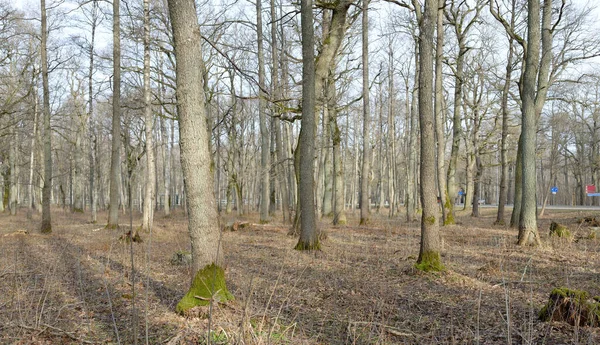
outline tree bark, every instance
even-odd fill
[[[113,86],[112,109],[112,132],[111,151],[109,212],[108,219],[107,228],[118,228],[120,192],[119,187],[121,175],[120,170],[121,157],[120,152],[121,129],[120,120],[120,84],[121,80],[120,61],[121,55],[120,48],[120,0],[113,0]]]
[[[528,0],[527,43],[527,53],[525,59],[525,67],[522,82],[522,141],[522,196],[519,225],[518,245],[540,245],[540,240],[537,226],[536,178],[536,130],[537,126],[536,115],[536,82],[539,65],[540,42],[541,36],[539,11],[540,13],[540,6],[539,0]]]
[[[142,223],[142,230],[150,231],[153,222],[155,195],[155,189],[154,191],[156,176],[154,151],[153,136],[153,129],[154,121],[152,111],[151,95],[150,74],[150,7],[149,0],[143,0],[144,14],[144,57],[143,78],[144,88],[143,92],[144,96],[144,110],[146,158],[146,173],[145,190]]]
[[[436,38],[435,80],[435,131],[437,143],[437,169],[438,195],[440,199],[440,203],[442,210],[442,224],[445,224],[447,216],[448,210],[446,203],[450,200],[448,192],[446,180],[445,157],[446,141],[444,131],[444,118],[445,120],[443,105],[443,74],[442,76],[443,60],[444,32],[443,24],[445,0],[439,0],[439,7],[437,15]]]
[[[508,101],[511,79],[513,68],[513,48],[514,40],[509,37],[508,57],[507,58],[506,71],[501,99],[502,122],[500,152],[501,158],[501,171],[499,191],[499,197],[497,214],[497,218],[494,224],[501,225],[505,225],[504,217],[505,215],[505,206],[507,202],[508,190],[507,182],[508,174],[508,167],[507,146],[508,134],[509,116]]]
[[[270,173],[270,145],[269,141],[270,137],[266,115],[266,106],[265,102],[266,98],[265,89],[265,69],[264,58],[262,16],[262,0],[256,0],[257,24],[257,41],[259,92],[258,90],[259,106],[259,116],[261,140],[260,180],[260,223],[269,223],[269,203]]]
[[[363,0],[362,15],[362,74],[363,82],[362,86],[363,110],[363,158],[361,172],[361,181],[360,218],[360,225],[368,225],[370,214],[370,175],[371,171],[370,162],[371,157],[370,128],[369,80],[368,37],[368,26],[369,22],[368,17],[368,12],[369,0]]]
[[[42,212],[41,233],[52,233],[51,211],[50,207],[51,199],[52,177],[52,145],[51,140],[52,134],[50,120],[50,108],[49,89],[48,72],[47,43],[48,33],[47,22],[46,5],[45,0],[41,0],[41,45],[40,49],[41,53],[41,67],[43,90],[43,115],[44,137],[44,183],[42,191]]]
[[[427,271],[439,271],[444,269],[440,259],[441,241],[439,231],[437,197],[435,182],[436,171],[435,166],[435,143],[433,97],[434,93],[433,72],[433,38],[439,0],[426,0],[422,17],[419,21],[419,65],[419,108],[421,144],[420,173],[420,193],[423,210],[421,220],[421,240],[419,256],[417,263],[417,268]]]
[[[312,0],[301,0],[301,7],[302,56],[303,60],[302,71],[303,76],[302,87],[302,120],[297,154],[299,163],[299,179],[300,219],[300,237],[295,249],[300,250],[320,250],[319,233],[316,222],[314,188],[314,159],[315,149],[314,145],[316,128],[315,107],[316,103],[315,84],[314,34]]]
[[[213,186],[213,175],[211,171],[211,159],[208,144],[209,135],[206,120],[206,103],[202,79],[204,69],[200,44],[201,39],[194,0],[168,0],[168,7],[172,26],[176,64],[176,85],[177,109],[179,117],[180,156],[185,186],[186,204],[188,212],[188,229],[191,241],[192,253],[192,269],[196,274],[188,293],[177,306],[177,310],[181,312],[200,303],[198,298],[194,298],[194,293],[201,284],[211,284],[223,301],[232,298],[226,290],[224,273],[219,267],[222,256],[219,220]],[[202,274],[208,270],[210,274]]]

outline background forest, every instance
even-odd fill
[[[83,341],[87,339],[140,339],[136,289],[144,291],[145,342],[150,344],[150,323],[167,328],[178,322],[152,320],[152,305],[189,317],[189,307],[209,303],[207,341],[218,335],[231,342],[271,342],[272,331],[303,318],[283,312],[286,298],[275,298],[281,309],[273,319],[269,296],[259,328],[248,314],[254,277],[235,270],[248,235],[263,251],[269,232],[299,237],[295,250],[330,250],[318,264],[331,268],[344,261],[344,248],[364,234],[365,260],[373,260],[360,274],[365,276],[382,267],[395,278],[444,279],[443,290],[457,282],[479,292],[475,333],[472,319],[460,324],[462,338],[479,343],[482,292],[503,286],[506,305],[502,321],[487,319],[487,340],[498,326],[509,344],[515,332],[528,343],[548,336],[524,305],[538,304],[548,286],[571,286],[561,281],[539,282],[559,268],[542,252],[565,244],[573,253],[569,267],[585,270],[597,257],[597,220],[580,213],[600,205],[595,186],[600,184],[600,31],[598,11],[589,4],[567,0],[451,0],[295,2],[183,1],[45,2],[38,4],[0,2],[0,210],[13,216],[26,212],[27,218],[10,217],[3,220],[16,236],[27,234],[40,219],[36,232],[51,233],[58,223],[58,235],[35,244],[53,247],[56,264],[53,273],[77,262],[77,275],[67,279],[80,286],[79,297],[86,304],[84,282],[106,292],[112,323],[97,323],[93,304],[80,310],[90,318],[87,334],[74,333],[59,322],[61,298],[51,300],[57,310],[56,323],[43,322],[46,296],[37,303],[33,324],[24,321],[20,296],[7,321],[17,309],[21,322],[5,326]],[[330,341],[336,343],[386,343],[400,339],[454,339],[453,324],[406,332],[385,308],[398,302],[375,300],[382,317],[348,323],[346,333],[310,326],[293,342]],[[152,274],[151,242],[152,236],[154,228],[161,258],[180,247],[169,263],[186,267],[177,276],[195,276],[187,295],[173,309],[173,286],[156,277],[170,269],[162,267]],[[101,245],[128,243],[130,263],[124,250],[112,260],[97,253],[105,251],[78,237],[78,230],[92,231],[107,218],[106,229],[130,227],[130,232],[117,239],[108,232],[97,235]],[[215,316],[221,323],[232,316],[241,331],[230,338],[228,331],[212,334],[213,304],[219,305],[242,293],[245,311]],[[16,277],[10,293],[21,296],[17,278],[33,270],[31,259],[18,260],[28,239],[15,237],[13,262],[2,274]],[[466,251],[473,247],[496,252],[499,262],[472,259],[483,267],[469,267]],[[593,344],[596,333],[579,333],[578,326],[598,326],[599,315],[567,321],[576,327],[571,337],[587,336]],[[103,263],[106,275],[101,282],[91,263],[82,279],[81,254]],[[519,294],[518,321],[511,321],[510,284],[517,282]],[[467,221],[467,233],[477,226],[486,227],[478,243],[466,239],[458,230]],[[182,224],[187,221],[191,241],[180,242],[179,231],[169,233],[168,227]],[[183,343],[197,334],[182,330],[162,342]],[[382,275],[375,280],[383,300],[394,294]],[[595,292],[595,281],[580,275],[571,281]],[[124,330],[116,315],[131,310],[131,329]],[[224,271],[232,276],[233,296],[225,288]],[[355,281],[334,293],[356,286],[362,295],[369,289]],[[398,271],[400,251],[405,261],[418,263]],[[567,224],[580,224],[574,232],[553,221],[559,218]],[[368,325],[368,336],[357,335],[357,325]],[[520,246],[539,246],[538,258]],[[528,283],[537,284],[528,297],[522,288]],[[130,302],[112,305],[112,298],[119,295]],[[408,240],[406,249],[393,251],[389,241],[398,246]],[[376,229],[385,231],[384,243],[378,242]],[[555,207],[574,211],[559,217]],[[539,231],[549,225],[554,239]],[[236,238],[222,230],[245,231]],[[436,289],[421,286],[418,290],[429,294]],[[197,290],[209,280],[213,289]],[[370,245],[381,257],[366,254]],[[137,272],[134,260],[146,264]],[[299,266],[314,267],[315,262],[304,262]],[[266,339],[261,327],[271,327]],[[351,267],[361,259],[353,255]],[[584,265],[587,250],[593,254]]]

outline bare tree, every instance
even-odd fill
[[[369,91],[369,67],[368,34],[369,32],[368,27],[369,23],[368,16],[368,12],[369,0],[363,0],[362,15],[362,71],[363,82],[362,86],[363,110],[363,156],[361,174],[360,224],[365,225],[368,223],[370,214],[370,177],[371,171],[370,162],[371,158],[370,127],[370,114]]]
[[[314,142],[316,127],[315,108],[316,104],[315,79],[314,36],[312,0],[301,0],[301,7],[302,56],[303,59],[302,70],[303,79],[302,84],[302,120],[298,145],[299,169],[299,197],[301,209],[300,220],[300,237],[295,249],[300,250],[320,250],[319,235],[316,220],[316,216],[314,192],[314,158],[315,146]]]
[[[52,177],[52,143],[51,139],[52,135],[50,120],[50,104],[49,93],[47,45],[48,34],[46,5],[45,0],[41,0],[41,45],[40,49],[41,55],[41,67],[43,90],[43,110],[44,144],[44,183],[42,191],[42,212],[41,233],[52,233],[51,211],[50,207],[51,199]]]
[[[420,172],[420,193],[423,210],[421,218],[421,240],[419,256],[417,262],[417,268],[427,271],[439,271],[444,269],[440,256],[441,242],[439,231],[437,197],[435,182],[436,171],[435,166],[435,141],[433,100],[434,90],[433,43],[439,0],[425,0],[424,9],[422,15],[418,14],[419,22],[419,108],[421,145]],[[420,7],[416,6],[418,12]]]
[[[156,176],[153,137],[153,130],[154,120],[152,110],[151,95],[150,72],[150,9],[149,0],[143,0],[144,24],[144,39],[143,37],[144,51],[143,78],[144,111],[146,158],[146,180],[144,202],[142,222],[142,229],[148,231],[152,228],[153,218],[155,195],[155,189],[154,191]]]
[[[121,57],[120,34],[120,0],[113,0],[113,85],[112,108],[112,139],[110,175],[110,201],[107,228],[118,228],[119,210],[119,200],[120,196],[119,189],[121,159],[120,151],[121,127],[120,120],[121,116],[120,112],[121,82]]]
[[[206,122],[206,103],[203,89],[202,74],[204,70],[200,42],[200,33],[197,19],[195,2],[191,0],[168,0],[169,14],[172,25],[176,63],[177,107],[180,123],[180,140],[181,164],[184,176],[188,213],[188,227],[192,249],[192,267],[195,275],[189,291],[177,305],[177,311],[182,313],[190,308],[201,304],[205,305],[217,297],[221,302],[232,298],[226,288],[223,269],[219,266],[222,256],[219,221],[215,197],[213,191],[213,179],[210,167],[211,163]]]

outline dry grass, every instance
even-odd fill
[[[437,275],[420,273],[413,268],[418,252],[420,228],[417,224],[375,215],[370,227],[330,227],[325,220],[320,225],[329,232],[321,252],[305,253],[293,251],[296,239],[287,236],[287,227],[277,222],[267,225],[254,224],[258,220],[250,216],[251,227],[223,234],[228,285],[237,300],[226,305],[217,305],[212,309],[210,337],[207,319],[179,316],[173,312],[176,302],[186,291],[192,273],[187,266],[170,265],[172,253],[189,248],[185,218],[180,213],[168,218],[157,217],[152,237],[143,233],[144,243],[135,245],[136,295],[132,296],[129,247],[117,239],[126,230],[104,231],[102,224],[88,224],[86,215],[72,214],[57,210],[54,215],[54,233],[48,237],[38,234],[39,215],[28,221],[23,210],[16,217],[0,214],[0,344],[133,344],[132,302],[136,298],[139,344],[158,344],[246,344],[508,344],[600,344],[600,330],[538,321],[536,316],[554,286],[565,286],[589,291],[591,295],[600,295],[600,241],[587,239],[587,229],[575,221],[586,214],[575,212],[550,213],[539,221],[545,247],[536,249],[515,247],[515,230],[493,226],[493,210],[485,209],[480,219],[458,214],[461,225],[443,228],[444,248],[443,259],[448,271]],[[547,238],[548,228],[552,219],[569,226],[576,240]],[[358,224],[357,219],[349,215],[350,224]],[[145,259],[150,245],[150,263]],[[208,309],[196,311],[206,316]],[[14,233],[26,229],[28,234]]]

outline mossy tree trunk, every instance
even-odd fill
[[[435,140],[433,98],[434,93],[433,86],[433,39],[438,8],[438,0],[425,0],[424,12],[420,14],[417,7],[417,18],[419,22],[419,65],[419,108],[421,144],[420,173],[420,193],[422,206],[421,229],[421,240],[419,257],[417,263],[417,268],[427,271],[439,271],[443,269],[440,256],[441,242],[439,231],[437,197],[435,181],[436,172],[435,165]]]
[[[213,190],[213,175],[211,171],[211,159],[208,144],[208,135],[206,119],[205,96],[202,87],[202,73],[204,69],[200,44],[201,40],[194,0],[168,0],[168,7],[172,25],[176,63],[176,87],[177,109],[180,121],[179,131],[180,135],[180,156],[185,185],[186,204],[188,212],[188,229],[191,241],[193,272],[197,272],[187,296],[178,304],[177,311],[183,312],[193,306],[202,304],[204,298],[211,300],[216,297],[223,301],[231,298],[226,289],[224,273],[219,266],[222,256],[219,221],[216,202]],[[208,286],[208,296],[196,295],[203,286]],[[218,290],[218,296],[213,295]],[[189,295],[193,294],[191,302]]]

